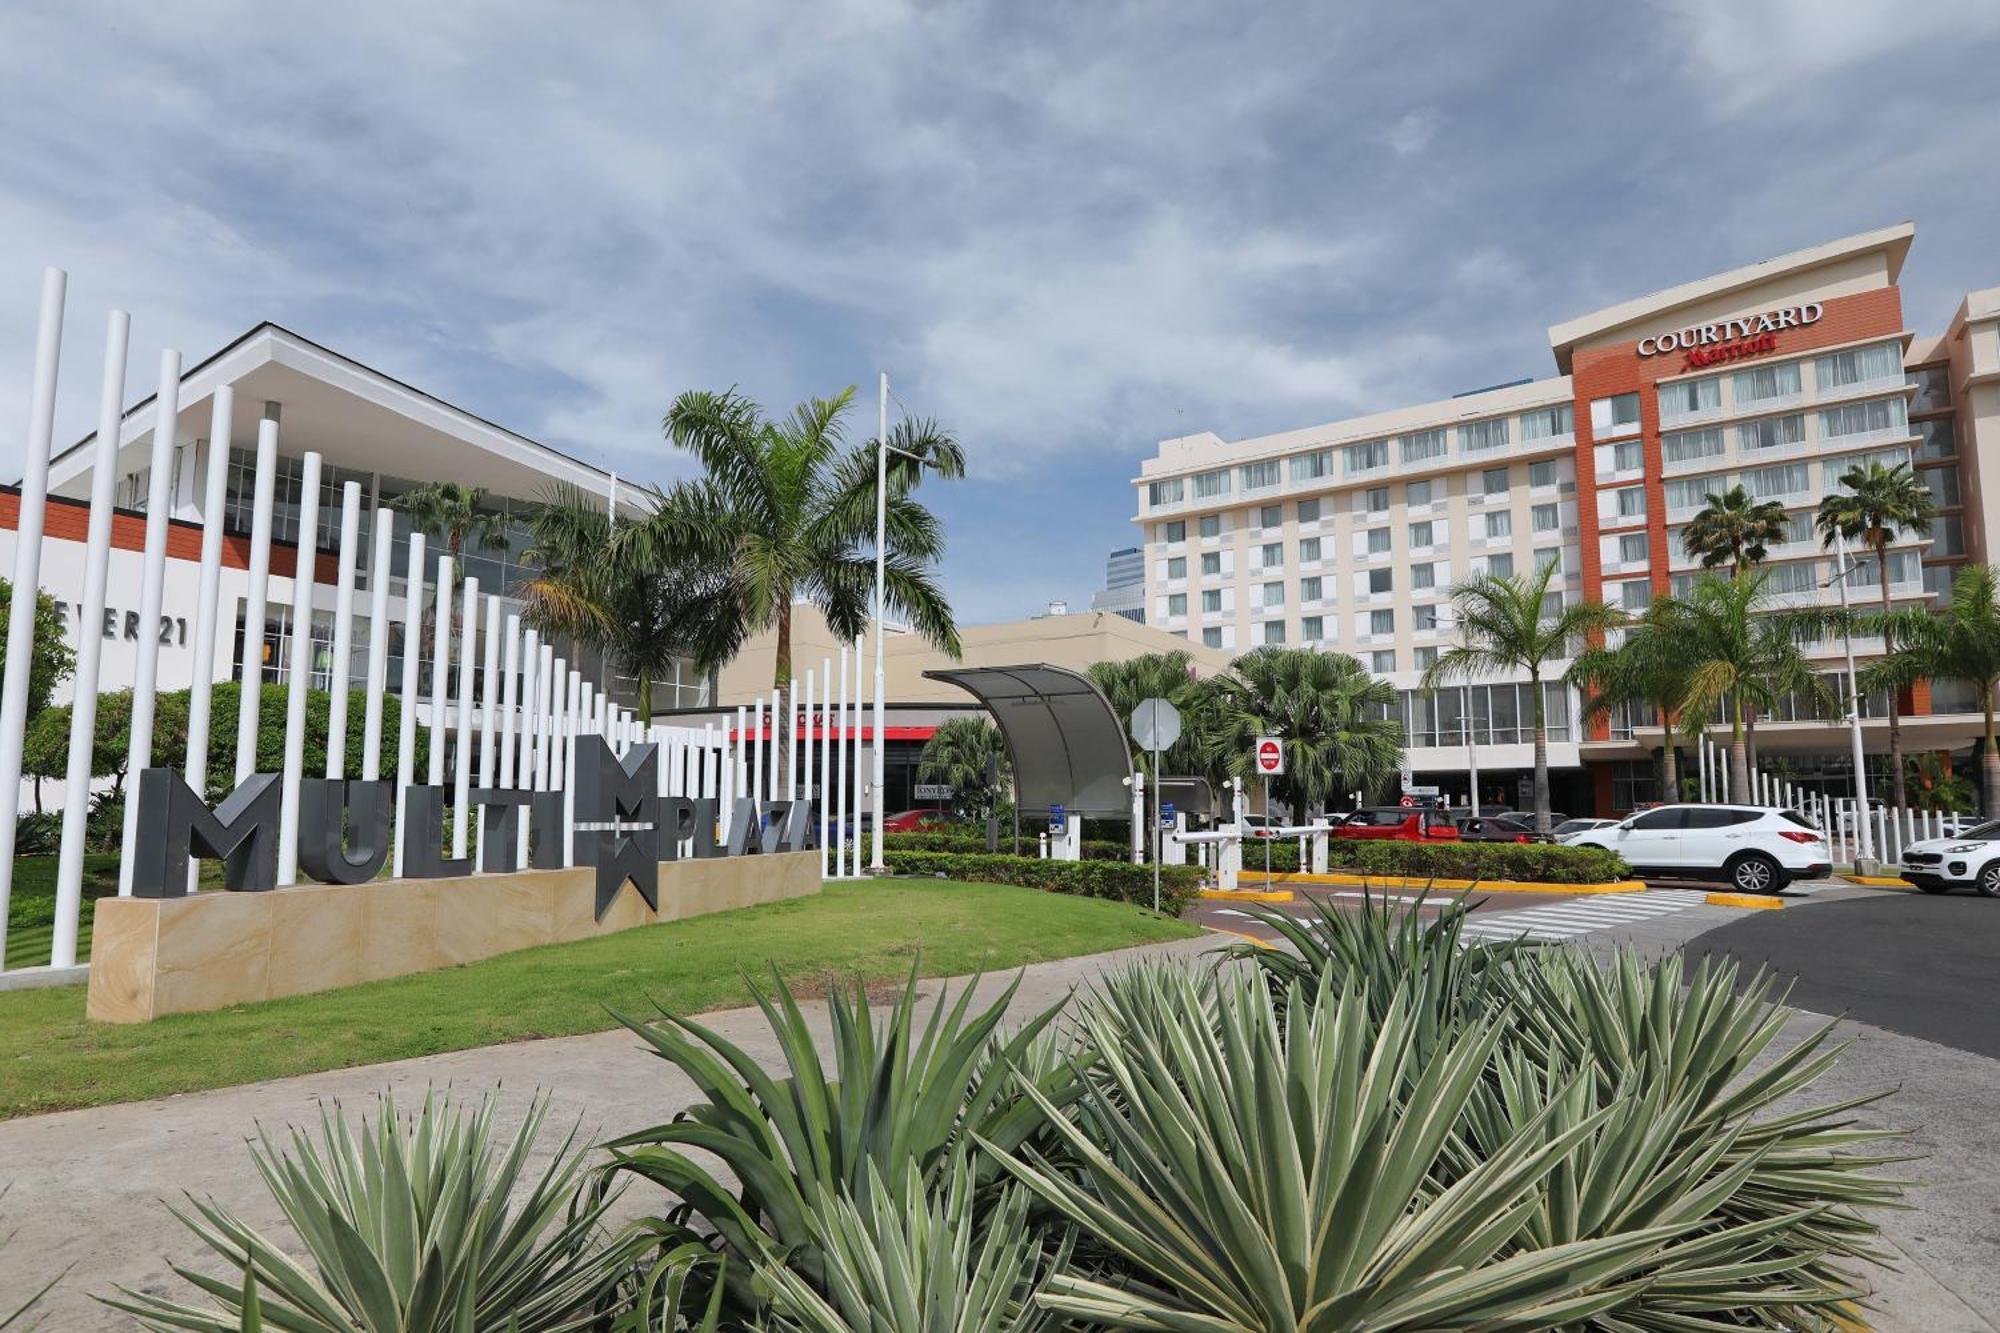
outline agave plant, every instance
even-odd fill
[[[657,1021],[621,1020],[695,1084],[703,1100],[674,1120],[612,1141],[613,1171],[659,1184],[680,1202],[657,1237],[663,1245],[714,1238],[721,1251],[742,1261],[730,1271],[728,1303],[740,1315],[755,1314],[766,1301],[749,1276],[755,1268],[781,1262],[817,1291],[828,1291],[823,1214],[840,1199],[868,1200],[876,1178],[886,1183],[897,1207],[921,1206],[911,1184],[937,1185],[970,1129],[1007,1148],[1019,1144],[1041,1125],[1041,1111],[1019,1099],[1014,1064],[1027,1056],[1057,1009],[1034,1016],[1003,1040],[996,1035],[1020,980],[983,1010],[973,1011],[974,982],[949,1003],[943,995],[920,1025],[916,965],[879,1026],[862,986],[833,986],[827,1000],[832,1034],[832,1069],[823,1064],[811,1026],[784,980],[752,990],[783,1055],[787,1074],[773,1077],[751,1054],[694,1020],[663,1012]],[[1072,1096],[1069,1067],[1042,1062],[1051,1072],[1043,1095],[1056,1104]],[[688,1151],[715,1156],[741,1184],[734,1191]]]
[[[527,1168],[549,1106],[537,1098],[510,1142],[496,1138],[492,1094],[471,1114],[431,1092],[415,1115],[404,1119],[385,1095],[375,1116],[355,1127],[341,1109],[322,1109],[318,1142],[294,1129],[285,1148],[261,1132],[251,1157],[310,1259],[303,1264],[217,1203],[198,1201],[174,1214],[241,1275],[230,1281],[176,1265],[175,1273],[210,1296],[213,1306],[201,1307],[126,1289],[101,1300],[153,1329],[224,1333],[265,1325],[298,1333],[464,1333],[485,1330],[532,1333],[588,1327],[626,1264],[619,1247],[602,1243],[600,1222],[615,1196],[593,1187],[574,1129],[538,1175]]]

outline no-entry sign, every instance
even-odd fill
[[[1282,745],[1279,738],[1271,736],[1257,738],[1254,749],[1255,770],[1260,776],[1269,777],[1282,775],[1284,771],[1284,758]]]

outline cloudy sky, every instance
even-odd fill
[[[1131,475],[1161,437],[1205,429],[1238,439],[1551,371],[1547,325],[1614,300],[1904,217],[1920,228],[1903,285],[1912,326],[1939,329],[1966,288],[2000,284],[2000,4],[1805,0],[1396,5],[661,3],[121,4],[11,0],[0,21],[0,472],[18,477],[35,299],[44,263],[73,275],[62,441],[88,430],[104,308],[133,310],[135,366],[168,344],[197,359],[261,319],[273,319],[472,410],[626,475],[667,480],[686,465],[659,440],[657,420],[676,391],[736,384],[773,407],[891,372],[899,405],[943,420],[970,446],[973,476],[934,493],[952,539],[945,578],[965,620],[1008,619],[1056,597],[1086,602],[1109,549],[1133,541]]]

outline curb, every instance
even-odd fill
[[[1569,884],[1535,881],[1477,880],[1327,873],[1281,872],[1271,875],[1269,883],[1352,886],[1379,886],[1384,888],[1459,890],[1477,889],[1499,893],[1537,893],[1579,896],[1643,892],[1647,887],[1643,881],[1633,880],[1593,884]]]
[[[1762,895],[1742,894],[1725,891],[1713,891],[1706,895],[1705,902],[1709,905],[1756,910],[1775,910],[1785,908],[1785,902],[1775,897]]]
[[[1199,891],[1199,897],[1206,900],[1269,903],[1289,903],[1295,900],[1295,894],[1288,889],[1268,890],[1227,890],[1204,888]]]
[[[1870,887],[1903,888],[1915,887],[1900,877],[1888,876],[1866,876],[1843,872],[1835,877],[1853,884]]]

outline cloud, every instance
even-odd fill
[[[1441,116],[1435,108],[1426,107],[1413,110],[1398,118],[1383,134],[1383,139],[1396,154],[1407,157],[1422,153],[1430,144],[1441,125]]]

